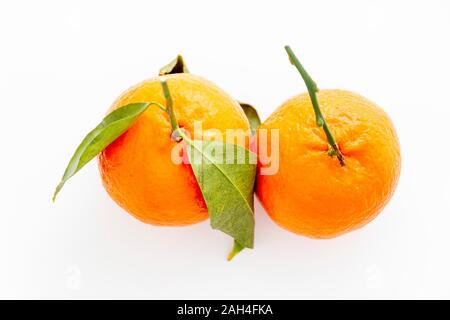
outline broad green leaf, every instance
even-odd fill
[[[261,122],[258,114],[255,108],[249,104],[238,101],[238,102],[246,115],[248,120],[249,121],[252,133],[255,133],[256,129],[260,126]]]
[[[120,136],[137,120],[138,116],[144,112],[152,103],[133,103],[121,107],[115,110],[105,117],[101,123],[85,137],[76,150],[69,163],[60,182],[56,188],[53,198],[53,202],[55,200],[57,195],[67,180],[70,178],[92,159]]]
[[[256,170],[256,154],[240,146],[219,141],[212,141],[190,140],[185,138],[188,145],[188,153],[190,162],[201,190],[208,209],[212,228],[220,230],[234,238],[236,243],[230,258],[244,248],[253,248],[254,234],[253,192]]]
[[[187,68],[181,55],[178,55],[177,57],[168,64],[160,69],[159,74],[160,76],[164,75],[180,73],[189,73],[189,71]]]

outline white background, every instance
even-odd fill
[[[1,105],[0,210],[0,298],[367,298],[450,298],[450,147],[449,143],[450,2],[446,1],[202,1],[148,1],[2,1],[0,5],[0,101]],[[289,62],[282,46],[290,44],[321,88],[340,88],[358,92],[381,105],[392,117],[401,141],[403,164],[399,186],[393,199],[379,217],[365,228],[333,240],[312,240],[286,232],[272,222],[257,203],[256,250],[243,252],[230,263],[224,260],[232,242],[227,236],[210,229],[208,222],[185,228],[163,228],[146,225],[129,216],[110,199],[102,187],[95,162],[90,163],[66,185],[55,204],[51,205],[51,195],[72,153],[85,134],[98,123],[113,100],[129,86],[153,75],[178,53],[183,54],[190,70],[211,80],[237,98],[255,104],[264,120],[285,99],[306,90],[299,76]]]

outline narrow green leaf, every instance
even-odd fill
[[[253,190],[256,171],[256,154],[242,147],[218,141],[212,141],[190,140],[184,137],[188,145],[188,153],[190,162],[208,208],[212,228],[220,230],[234,238],[238,246],[253,249],[254,233]]]
[[[233,247],[227,258],[228,261],[230,261],[240,252],[244,249],[237,241],[234,241]]]
[[[255,108],[249,104],[238,101],[238,102],[246,115],[248,120],[249,121],[252,133],[255,133],[256,129],[260,126],[261,122],[259,115]]]
[[[105,117],[101,123],[85,137],[76,150],[69,163],[60,182],[56,188],[53,197],[53,201],[55,201],[57,195],[67,180],[80,170],[87,163],[125,132],[150,105],[155,103],[133,103],[121,107],[115,110]]]
[[[159,74],[160,76],[164,75],[180,73],[189,73],[189,71],[186,65],[185,64],[183,59],[181,55],[178,55],[177,57],[168,64],[160,69]]]

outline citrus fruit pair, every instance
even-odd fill
[[[282,227],[298,234],[316,238],[330,238],[365,225],[378,214],[393,194],[400,173],[400,155],[398,139],[391,121],[385,112],[373,103],[359,95],[343,90],[323,90],[317,96],[323,115],[332,131],[339,150],[345,159],[345,166],[340,164],[330,146],[326,133],[317,124],[309,94],[302,94],[289,99],[260,126],[255,137],[257,141],[262,130],[279,130],[279,140],[267,143],[278,143],[279,155],[278,172],[269,175],[261,174],[265,165],[259,161],[256,185],[257,196],[272,219]],[[172,130],[168,114],[156,108],[146,110],[130,129],[99,154],[99,166],[104,186],[111,197],[129,213],[144,222],[156,225],[179,226],[192,224],[207,219],[208,213],[206,205],[191,167],[185,164],[176,164],[171,161],[171,153],[177,142],[171,139]],[[250,129],[249,123],[242,109],[234,99],[209,81],[191,74],[181,73],[167,76],[173,99],[173,108],[180,126],[187,131],[193,130],[195,121],[201,121],[204,129],[215,129],[224,134],[227,129]],[[115,101],[110,111],[129,103],[152,100],[163,104],[164,100],[158,76],[130,88]]]

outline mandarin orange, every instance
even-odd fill
[[[272,164],[264,164],[259,161],[257,180],[257,194],[260,201],[272,219],[282,227],[295,233],[314,238],[331,238],[363,226],[376,217],[392,196],[398,181],[401,163],[399,142],[391,120],[383,110],[372,102],[357,94],[341,90],[321,90],[317,95],[322,112],[345,159],[345,165],[341,167],[338,161],[329,155],[329,144],[323,130],[317,126],[313,108],[308,92],[289,99],[266,120],[258,130],[258,136],[265,130],[279,129],[279,141],[269,141],[269,151],[272,143],[279,143],[279,171],[272,175],[263,175],[261,169]]]
[[[98,157],[99,167],[104,187],[112,198],[123,208],[141,221],[155,225],[174,226],[188,225],[207,219],[208,213],[202,194],[190,164],[177,164],[172,161],[171,153],[177,143],[171,139],[172,130],[168,115],[165,111],[156,107],[147,109],[130,129],[105,149]],[[202,78],[191,74],[184,73],[164,76],[170,88],[175,116],[180,127],[190,133],[194,128],[194,121],[200,121],[203,129],[207,133],[211,128],[225,135],[226,129],[242,129],[249,132],[249,123],[242,109],[236,101],[214,84]],[[130,103],[152,101],[165,105],[165,99],[161,88],[160,77],[155,77],[140,83],[123,93],[113,104],[109,111]]]

